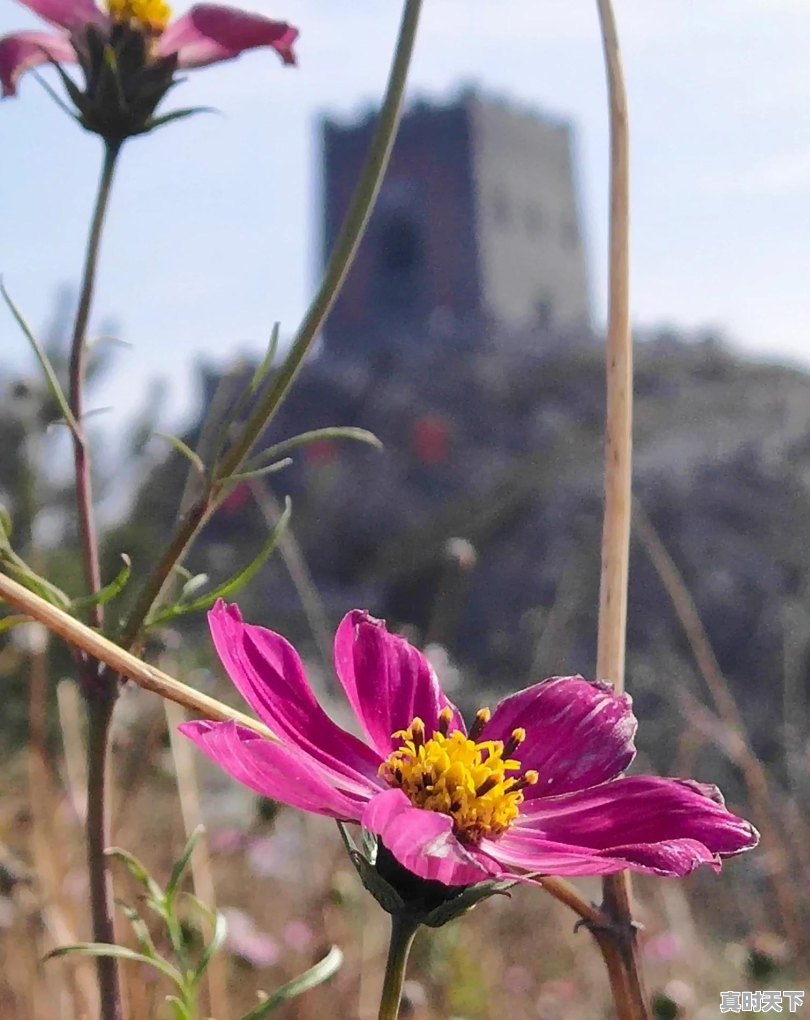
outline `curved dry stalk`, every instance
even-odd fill
[[[627,604],[631,510],[633,359],[629,304],[629,126],[626,94],[615,18],[610,0],[597,0],[608,83],[610,127],[610,208],[608,328],[606,348],[607,405],[605,435],[605,488],[597,658],[597,677],[611,681],[618,692],[624,689]],[[632,913],[632,898],[629,873],[624,872],[604,878],[602,910],[610,920],[609,928],[592,930],[605,959],[619,1020],[649,1020],[648,997],[644,986]]]

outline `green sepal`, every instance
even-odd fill
[[[146,121],[142,130],[138,133],[143,134],[151,131],[175,121],[180,120],[199,113],[220,113],[216,108],[200,106],[200,107],[183,108],[157,117],[151,117]]]

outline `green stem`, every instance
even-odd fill
[[[419,924],[408,919],[392,915],[391,920],[391,934],[378,1020],[397,1020],[408,958]]]
[[[288,355],[269,388],[224,457],[217,471],[216,481],[224,480],[241,468],[256,442],[270,422],[296,377],[343,285],[367,226],[387,167],[399,123],[405,89],[423,0],[406,0],[396,47],[382,106],[364,169],[331,254],[320,286],[299,328]],[[159,600],[176,563],[180,562],[198,533],[217,506],[219,487],[215,484],[184,516],[159,562],[146,581],[122,629],[120,643],[127,649],[136,641],[147,615]]]
[[[73,435],[77,511],[86,588],[89,595],[101,588],[100,562],[92,499],[91,464],[82,415],[87,354],[87,330],[93,298],[100,246],[120,145],[106,141],[103,165],[87,243],[79,302],[73,331],[69,369],[69,404],[77,425]],[[88,715],[88,746],[86,839],[93,937],[96,942],[114,943],[112,903],[105,853],[108,822],[108,751],[110,725],[117,694],[117,685],[101,682],[99,662],[84,657],[80,663],[80,680]],[[102,1020],[121,1020],[122,1010],[116,960],[99,956],[97,966]],[[90,624],[97,629],[103,625],[103,608],[97,604],[90,608]]]

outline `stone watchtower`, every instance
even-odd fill
[[[437,106],[419,102],[405,114],[373,218],[345,287],[326,325],[326,349],[336,354],[362,355],[372,350],[391,351],[442,342],[476,347],[492,334],[528,334],[541,325],[557,332],[580,331],[590,326],[588,279],[576,190],[571,125],[468,91],[451,105]],[[323,125],[324,172],[324,253],[330,251],[369,147],[375,116],[371,115],[345,126],[329,119]]]

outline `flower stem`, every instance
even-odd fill
[[[91,461],[83,420],[83,404],[87,354],[87,330],[94,292],[101,238],[121,143],[106,142],[102,170],[86,248],[80,296],[73,330],[69,370],[69,405],[77,426],[72,432],[74,452],[76,501],[85,583],[89,595],[101,589],[101,574],[92,498]],[[80,686],[87,706],[88,746],[86,840],[93,938],[97,942],[114,943],[112,900],[104,852],[107,838],[107,800],[108,740],[117,687],[102,676],[98,660],[85,656],[80,660],[79,671]],[[102,1020],[121,1020],[122,1012],[116,960],[99,956],[97,966]],[[100,629],[103,623],[103,609],[99,603],[89,608],[90,625]]]
[[[408,919],[391,915],[391,934],[378,1020],[397,1020],[408,957],[419,924]]]
[[[627,603],[631,509],[633,359],[629,309],[629,132],[627,102],[616,24],[611,0],[597,0],[608,83],[610,124],[610,209],[608,330],[606,352],[607,403],[605,441],[605,489],[597,660],[597,678],[610,681],[618,693],[624,689]],[[608,927],[594,931],[607,968],[619,1020],[649,1020],[649,1010],[632,919],[632,893],[627,871],[604,878],[602,911],[610,921]]]
[[[285,398],[340,291],[366,229],[387,167],[398,127],[422,4],[422,0],[406,0],[394,56],[380,113],[364,169],[332,251],[320,286],[301,324],[288,354],[271,385],[225,455],[216,472],[216,482],[221,482],[239,470]],[[159,600],[176,563],[180,562],[198,533],[216,508],[219,493],[216,483],[182,518],[164,553],[145,583],[122,629],[120,641],[123,647],[130,648],[137,639],[147,615]]]
[[[101,237],[107,210],[120,144],[107,142],[105,146],[104,160],[86,249],[79,303],[73,330],[69,370],[69,403],[78,427],[73,433],[77,507],[82,554],[88,595],[102,588],[98,548],[92,502],[91,466],[82,417],[87,350],[86,337],[95,284]],[[99,604],[90,608],[91,625],[99,627],[103,621],[103,610]]]

